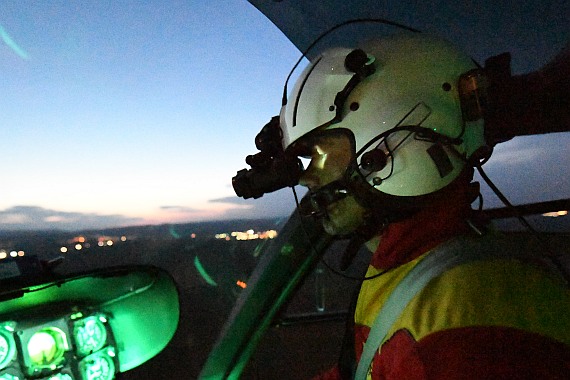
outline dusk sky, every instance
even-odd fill
[[[284,81],[300,54],[298,48],[266,17],[246,0],[200,1],[7,1],[0,3],[0,137],[2,144],[2,185],[0,193],[0,228],[78,228],[288,215],[294,204],[290,189],[249,202],[235,198],[230,179],[245,166],[244,157],[256,151],[253,140],[259,129],[279,111]],[[568,133],[515,140],[498,148],[493,160],[487,164],[489,174],[515,203],[570,197],[570,183],[567,177],[569,139]],[[568,41],[568,7],[565,1],[548,3],[541,11],[531,2],[521,2],[534,17],[513,25],[509,16],[503,19],[510,26],[500,45],[471,42],[477,59],[499,53],[513,41],[513,67],[520,72],[540,68]],[[496,18],[480,25],[471,20],[457,42],[464,43],[470,38],[499,35],[507,24],[498,24]],[[395,19],[419,28],[435,23],[429,14],[406,13],[405,6],[393,12]],[[452,15],[436,19],[443,35],[446,20],[452,20]],[[538,57],[521,63],[520,52]],[[552,29],[551,17],[566,24]],[[475,33],[478,27],[489,31],[486,35]],[[499,204],[489,196],[489,203]]]
[[[211,201],[233,195],[230,178],[245,165],[244,156],[255,152],[253,137],[279,109],[283,82],[299,53],[283,34],[250,3],[239,0],[218,2],[200,1],[63,1],[3,1],[0,7],[0,69],[2,73],[0,105],[1,140],[3,148],[0,226],[20,223],[64,225],[68,222],[84,224],[158,223],[223,218],[225,211],[241,206]]]

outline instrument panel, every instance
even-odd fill
[[[99,312],[74,312],[52,320],[30,319],[5,321],[0,323],[0,380],[20,380],[27,379],[50,380],[113,380],[119,368],[116,345],[112,331],[109,324],[110,315]]]

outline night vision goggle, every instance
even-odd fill
[[[279,122],[279,116],[274,116],[262,129],[255,138],[255,145],[260,152],[253,155],[248,155],[245,160],[252,169],[241,169],[232,179],[232,185],[237,196],[241,197],[245,199],[252,198],[258,198],[268,193],[287,187],[292,187],[298,184],[303,168],[302,162],[296,155],[288,154],[283,150],[282,143],[282,131]]]

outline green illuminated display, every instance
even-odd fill
[[[2,334],[0,332],[0,366],[3,366],[4,363],[8,357],[10,349],[10,345],[7,338]]]
[[[53,335],[47,332],[39,332],[34,334],[30,340],[28,346],[28,350],[29,356],[33,364],[45,365],[53,362],[58,355],[58,351],[57,343]]]
[[[59,329],[52,327],[48,327],[35,332],[30,338],[27,345],[27,353],[30,360],[31,367],[48,368],[55,369],[64,359],[64,352],[68,349],[66,337],[65,333]]]
[[[13,355],[14,348],[10,341],[10,338],[3,333],[5,332],[0,331],[0,368],[4,368],[11,360]]]
[[[107,332],[104,323],[107,320],[102,316],[91,316],[78,321],[74,324],[73,333],[77,347],[77,351],[78,355],[83,356],[88,355],[103,348],[107,340]]]
[[[113,357],[115,356],[115,350],[110,346],[107,350],[103,350],[88,356],[82,360],[79,364],[82,380],[110,380],[114,378],[115,370],[115,365]]]
[[[0,369],[5,368],[13,359],[15,355],[16,348],[15,347],[15,343],[13,338],[14,324],[13,322],[6,322],[0,326]],[[0,380],[2,380],[1,376]]]
[[[60,350],[58,349],[56,340],[53,335],[47,332],[39,332],[34,334],[30,340],[28,346],[28,350],[29,356],[33,364],[42,365],[47,365],[53,362],[58,356]]]

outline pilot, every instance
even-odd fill
[[[298,182],[310,190],[301,205],[303,212],[319,219],[327,233],[361,242],[373,253],[358,296],[354,312],[354,325],[349,352],[344,352],[340,365],[318,376],[323,379],[357,378],[388,379],[561,379],[570,377],[570,294],[563,275],[548,257],[551,251],[544,245],[541,252],[526,252],[527,243],[510,239],[492,230],[474,207],[479,196],[478,183],[473,181],[474,170],[488,159],[492,151],[485,125],[485,112],[490,112],[489,78],[469,57],[444,40],[422,34],[409,34],[369,40],[356,49],[334,48],[325,51],[301,73],[279,117],[286,154],[310,158],[310,163],[302,173]]]

